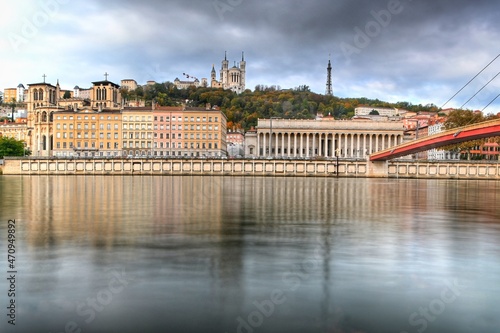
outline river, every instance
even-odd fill
[[[149,176],[1,176],[0,181],[0,245],[2,278],[0,282],[1,306],[0,332],[246,332],[409,333],[416,332],[498,332],[500,321],[497,308],[500,296],[500,181],[414,180],[337,178]],[[8,264],[8,220],[15,220],[15,297],[5,297],[12,286]],[[15,326],[9,323],[9,302],[15,300]]]

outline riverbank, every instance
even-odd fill
[[[493,162],[449,161],[443,162],[404,160],[377,162],[372,162],[365,160],[331,160],[277,160],[236,159],[232,160],[212,159],[93,159],[7,158],[0,168],[0,172],[4,175],[210,175],[245,176],[280,176],[303,177],[341,177],[394,178],[459,179],[485,179],[500,180],[500,165],[497,161]]]

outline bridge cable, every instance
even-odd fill
[[[498,58],[500,57],[500,54],[499,54],[479,72],[471,79],[456,93],[447,101],[441,106],[441,109],[455,97],[465,88],[478,76],[488,67]]]
[[[500,75],[500,72],[499,72],[489,81],[478,91],[462,105],[460,108],[461,109],[476,96],[488,85],[499,75]]]
[[[484,107],[481,111],[482,112],[489,106],[499,97],[500,97],[500,94],[498,94],[489,104]]]

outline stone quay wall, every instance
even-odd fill
[[[73,159],[27,158],[23,159],[7,158],[0,167],[3,175],[205,175],[250,176],[293,176],[326,177],[364,177],[397,178],[448,179],[483,179],[500,180],[500,162],[489,162],[475,163],[467,161],[448,162],[406,161],[371,162],[366,160],[340,159],[337,164],[336,160],[321,160],[237,159],[233,160],[211,159]]]

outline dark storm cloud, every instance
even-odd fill
[[[276,84],[286,88],[305,84],[317,92],[324,93],[327,63],[330,53],[334,71],[334,93],[341,96],[364,96],[389,100],[394,99],[439,103],[449,97],[498,53],[500,5],[496,0],[465,1],[439,0],[434,1],[414,0],[255,0],[144,0],[86,1],[80,14],[91,25],[97,17],[99,27],[92,30],[93,35],[85,37],[87,27],[82,23],[63,30],[57,25],[53,30],[72,32],[84,45],[70,51],[86,59],[99,59],[103,69],[111,67],[123,76],[134,78],[142,83],[146,80],[172,81],[184,72],[200,77],[208,77],[213,63],[217,70],[226,50],[231,64],[241,59],[241,51],[245,51],[247,63],[247,87],[251,89],[257,84]],[[500,65],[493,64],[491,73],[485,73],[485,77],[492,77],[500,69]]]

